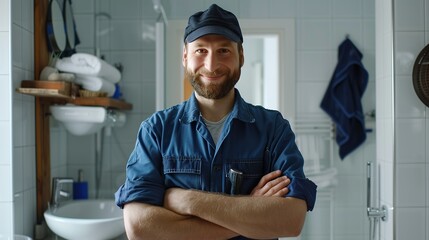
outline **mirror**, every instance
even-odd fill
[[[56,0],[51,0],[48,7],[47,27],[48,45],[50,52],[60,54],[63,52],[66,47],[66,33],[64,27],[64,20],[61,8],[59,4]]]
[[[74,22],[73,13],[71,5],[70,0],[65,0],[64,7],[64,14],[66,25],[65,24],[66,29],[67,39],[67,48],[72,49],[74,49],[76,44],[75,39],[75,27]]]

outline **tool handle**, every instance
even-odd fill
[[[234,169],[230,169],[229,172],[229,178],[231,182],[231,195],[235,195],[240,194],[240,190],[243,176],[243,173],[239,171]]]

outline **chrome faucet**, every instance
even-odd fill
[[[51,199],[50,206],[55,207],[53,208],[58,207],[59,204],[61,199],[64,198],[69,199],[71,195],[72,194],[62,189],[62,185],[66,183],[73,183],[73,179],[72,178],[68,178],[54,177],[52,180],[52,186]]]

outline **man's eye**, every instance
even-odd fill
[[[201,53],[205,53],[206,51],[203,49],[198,49],[194,52],[201,54]]]
[[[223,49],[220,49],[219,52],[222,53],[229,53],[230,52],[229,49],[225,49],[227,48]]]

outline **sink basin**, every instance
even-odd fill
[[[52,208],[45,211],[44,215],[47,225],[54,233],[63,238],[71,240],[100,240],[113,239],[121,235],[125,232],[122,209],[118,208],[115,204],[113,200],[98,200],[75,200],[64,203],[58,207],[53,209]]]
[[[72,134],[80,136],[95,133],[101,129],[104,125],[106,118],[107,112],[105,108],[101,107],[82,106],[68,105],[54,105],[50,107],[51,112],[55,119],[62,122],[67,130],[71,132]]]
[[[116,125],[118,126],[122,125],[125,121],[125,114],[119,112],[114,110],[108,110],[104,107],[84,106],[79,106],[71,104],[66,105],[54,105],[50,106],[51,113],[55,119],[63,123],[66,129],[71,133],[78,136],[87,135],[96,133],[106,126],[112,127]]]

